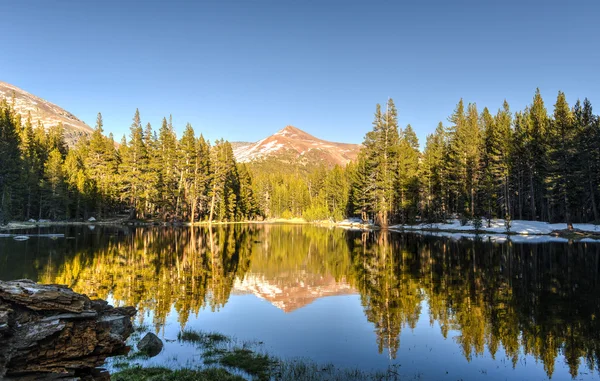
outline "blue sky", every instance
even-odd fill
[[[143,120],[157,128],[163,116],[171,114],[179,134],[187,122],[211,140],[222,137],[231,141],[256,141],[290,124],[327,140],[359,143],[370,128],[375,105],[392,97],[398,108],[400,125],[412,124],[422,142],[440,120],[445,122],[460,98],[495,111],[506,97],[514,111],[530,103],[536,87],[540,88],[550,111],[559,89],[565,92],[570,103],[587,96],[600,112],[600,1],[336,1],[332,0],[274,1],[131,1],[2,0],[0,34],[4,37],[0,59],[0,79],[60,105],[93,126],[98,111],[103,113],[106,132],[113,132],[117,139],[128,132],[135,109],[139,107]]]

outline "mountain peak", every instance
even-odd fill
[[[64,131],[65,141],[72,147],[78,139],[85,135],[89,135],[93,132],[92,128],[69,112],[54,104],[27,92],[13,85],[0,81],[0,100],[5,97],[11,105],[14,99],[14,111],[22,116],[24,121],[30,113],[33,125],[37,125],[38,121],[42,123],[46,129],[62,123],[64,127]]]
[[[309,134],[302,130],[296,127],[289,125],[284,128],[278,131],[275,135],[286,135],[288,136],[296,134],[297,135],[301,134],[305,135],[309,135]]]
[[[253,144],[238,147],[233,149],[237,161],[242,162],[249,162],[262,159],[269,157],[273,157],[287,160],[292,159],[305,164],[310,161],[318,161],[323,162],[327,165],[332,166],[336,164],[341,165],[345,165],[350,161],[355,159],[360,149],[360,145],[331,142],[319,139],[296,127],[289,125],[274,134]]]

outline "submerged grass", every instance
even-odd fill
[[[198,380],[229,381],[251,380],[260,381],[363,381],[385,381],[414,380],[419,379],[420,375],[402,376],[397,372],[398,368],[391,366],[386,372],[365,372],[354,369],[340,369],[330,364],[325,366],[316,363],[310,360],[301,359],[287,360],[279,359],[261,351],[254,350],[263,342],[239,342],[222,334],[214,332],[202,332],[190,330],[183,330],[178,335],[178,341],[196,344],[203,360],[203,364],[193,369],[188,366],[181,369],[172,369],[164,367],[151,367],[145,368],[136,363],[131,364],[127,360],[138,360],[143,358],[134,353],[113,363],[114,370],[119,370],[111,376],[113,381],[169,381],[173,380],[192,381]]]
[[[171,369],[160,367],[144,368],[137,367],[124,370],[112,375],[110,380],[117,381],[246,381],[246,379],[238,375],[234,375],[222,368],[208,368],[200,370],[184,369],[173,370]]]
[[[220,364],[227,367],[241,370],[252,376],[253,376],[260,380],[269,380],[272,369],[276,363],[278,362],[268,356],[269,355],[256,353],[248,349],[240,348],[234,348],[234,349],[223,354],[219,360]]]
[[[220,333],[214,332],[202,332],[191,330],[184,330],[178,333],[178,340],[181,342],[188,342],[198,344],[202,346],[213,346],[222,343],[231,341],[230,338]]]
[[[290,380],[305,381],[388,381],[411,380],[418,380],[421,378],[419,374],[413,375],[400,375],[395,366],[390,366],[387,371],[371,372],[367,372],[356,369],[340,369],[331,364],[324,366],[309,360],[298,359],[300,360],[280,361],[271,376],[270,380],[277,381],[286,381]]]

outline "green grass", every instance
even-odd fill
[[[290,380],[299,381],[383,381],[416,380],[420,380],[420,375],[400,375],[395,366],[390,366],[387,371],[373,372],[366,372],[355,369],[343,369],[337,368],[331,364],[325,365],[318,364],[309,360],[298,359],[287,361],[279,361],[276,367],[272,371],[270,380],[275,381],[286,381]]]
[[[218,361],[221,365],[232,368],[242,370],[248,374],[257,378],[260,380],[269,380],[271,371],[276,362],[267,355],[265,354],[259,354],[246,348],[234,348],[234,349],[223,354]]]
[[[171,369],[159,367],[145,368],[136,367],[123,370],[110,376],[112,381],[246,381],[243,377],[232,374],[226,370],[221,368],[210,368],[198,370],[186,369],[171,370]]]
[[[240,342],[219,333],[184,330],[178,334],[178,341],[197,344],[199,353],[203,360],[203,364],[197,366],[188,364],[180,369],[171,369],[163,367],[154,367],[144,368],[137,363],[127,362],[145,358],[139,356],[138,352],[133,353],[128,356],[113,363],[113,368],[118,371],[112,375],[112,381],[167,381],[178,380],[187,381],[196,380],[229,381],[251,380],[256,381],[381,381],[418,380],[420,375],[399,375],[397,366],[390,366],[387,371],[379,372],[365,372],[354,369],[340,369],[330,364],[325,366],[309,360],[300,359],[290,360],[282,360],[265,353],[254,351],[262,342]]]
[[[178,340],[181,342],[188,342],[198,344],[205,347],[211,347],[221,343],[231,342],[230,338],[222,334],[215,332],[200,332],[192,330],[185,330],[178,333]]]

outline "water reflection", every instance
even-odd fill
[[[24,244],[0,239],[0,279],[30,277],[46,283],[65,283],[77,291],[102,298],[110,297],[119,304],[137,306],[141,316],[152,316],[156,330],[163,326],[172,310],[176,311],[179,324],[185,327],[190,317],[205,309],[217,311],[226,304],[232,293],[251,293],[270,302],[285,312],[295,311],[323,296],[359,293],[364,313],[374,330],[379,350],[395,358],[401,346],[400,337],[404,329],[415,329],[423,314],[427,314],[431,327],[439,325],[442,337],[454,339],[465,359],[489,355],[494,359],[498,353],[505,353],[516,368],[522,355],[531,355],[542,364],[547,375],[553,375],[557,358],[563,356],[573,377],[577,376],[583,362],[590,370],[599,371],[600,333],[598,318],[600,311],[600,244],[580,243],[515,244],[510,242],[496,243],[483,240],[460,240],[412,234],[368,233],[304,226],[231,225],[211,228],[177,229],[140,229],[97,228],[94,232],[71,227],[61,230],[69,239],[57,241],[33,240]]]

